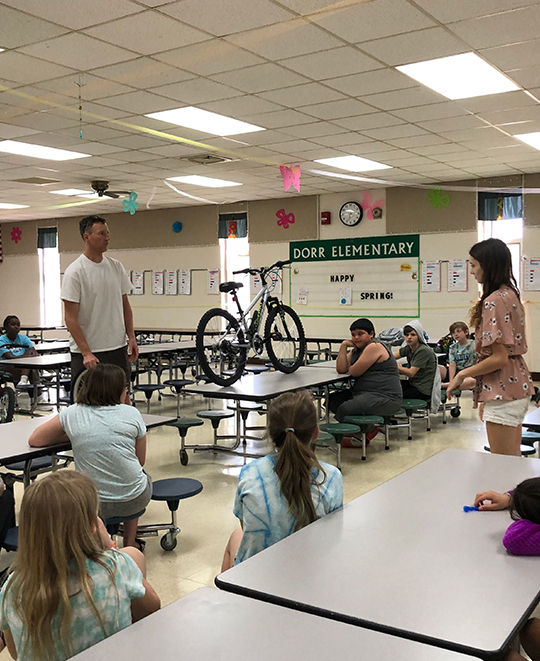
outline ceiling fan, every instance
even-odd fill
[[[92,189],[96,192],[99,197],[107,196],[114,199],[118,198],[121,196],[129,196],[130,191],[113,191],[108,190],[109,186],[109,182],[104,180],[92,180],[91,185]]]

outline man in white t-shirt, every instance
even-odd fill
[[[94,215],[82,219],[79,226],[81,235],[85,243],[84,253],[67,268],[63,279],[61,295],[64,304],[65,322],[70,335],[72,383],[84,368],[90,369],[100,362],[116,364],[123,368],[128,380],[130,375],[130,364],[138,358],[138,348],[135,339],[132,310],[128,297],[133,287],[124,268],[120,262],[105,255],[108,247],[110,231],[105,220],[99,216]]]

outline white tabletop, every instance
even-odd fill
[[[57,415],[55,414],[16,421],[0,425],[0,465],[17,461],[49,455],[71,448],[70,443],[65,443],[41,448],[29,447],[28,439],[34,430]],[[176,417],[142,414],[143,421],[148,429],[176,420]]]
[[[69,351],[69,340],[58,340],[51,342],[45,342],[35,343],[34,347],[38,353],[53,353],[64,352]]]
[[[522,424],[526,427],[540,427],[540,408],[536,408],[528,413],[525,417]]]
[[[2,369],[2,364],[16,366],[21,368],[38,369],[57,369],[61,367],[69,365],[71,361],[69,353],[54,353],[53,354],[41,355],[40,356],[5,359],[0,360],[0,369]]]
[[[188,350],[193,350],[197,347],[195,341],[191,340],[186,341],[170,342],[164,342],[149,344],[145,344],[139,345],[139,356],[156,353],[167,353]]]
[[[315,661],[327,661],[334,658],[344,661],[390,661],[472,661],[469,657],[398,638],[297,612],[208,588],[200,588],[187,596],[79,654],[74,657],[77,661],[101,661],[108,658],[117,661],[153,658],[162,661],[254,661],[273,661],[293,659]]]
[[[231,386],[223,387],[216,384],[194,385],[184,386],[184,392],[196,393],[207,397],[231,399],[238,399],[252,401],[265,401],[273,398],[283,393],[301,389],[329,384],[347,377],[339,374],[334,369],[322,368],[315,366],[301,367],[293,373],[287,374],[277,371],[265,372],[255,375],[245,375]]]
[[[346,505],[343,509],[325,517],[217,577],[216,584],[221,588],[363,626],[368,626],[462,652],[483,655],[502,650],[540,599],[538,576],[540,558],[510,556],[500,542],[511,520],[507,512],[463,512],[463,505],[472,505],[475,493],[490,488],[501,492],[512,488],[523,479],[540,475],[540,460],[450,449],[442,452]]]

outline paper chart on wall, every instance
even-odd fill
[[[252,295],[256,294],[261,290],[262,286],[261,278],[259,274],[252,274],[254,275],[250,275],[250,291]]]
[[[421,292],[441,292],[441,262],[439,261],[422,262],[421,287]]]
[[[131,281],[133,285],[133,289],[131,293],[133,295],[144,295],[144,271],[131,271]]]
[[[523,263],[523,289],[529,291],[540,291],[540,259],[534,259],[526,258]]]
[[[340,305],[352,305],[352,288],[348,287],[350,288],[341,288],[340,291]]]
[[[179,269],[179,289],[178,293],[181,295],[191,295],[191,269]]]
[[[164,292],[164,271],[153,271],[152,284],[152,295],[162,295]]]
[[[307,305],[308,303],[308,298],[309,290],[306,288],[302,288],[298,289],[296,300],[296,304],[301,305]]]
[[[448,292],[466,292],[468,289],[467,260],[450,260],[448,264]]]
[[[211,295],[214,294],[219,294],[219,269],[207,269],[207,294]]]
[[[176,269],[172,271],[166,271],[166,295],[177,295],[178,289],[178,273]]]

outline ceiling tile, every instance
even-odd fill
[[[313,21],[332,32],[352,43],[370,40],[419,29],[426,27],[432,27],[436,24],[423,13],[402,0],[377,0],[376,2],[355,4],[351,7],[347,7],[319,16],[311,17]]]
[[[170,98],[187,105],[198,105],[198,104],[232,97],[241,96],[242,92],[226,85],[210,80],[202,78],[200,78],[155,88],[151,91]]]
[[[480,49],[498,46],[535,39],[538,37],[538,26],[540,22],[540,4],[534,5],[480,18],[454,23],[449,27],[453,32],[470,44],[473,48]]]
[[[330,101],[338,101],[345,98],[343,94],[317,83],[309,83],[304,85],[300,85],[259,93],[259,96],[270,101],[291,107],[295,107]]]
[[[417,147],[429,146],[447,144],[449,143],[448,139],[432,134],[425,134],[425,135],[401,138],[389,139],[388,142],[394,146],[405,149],[413,149]]]
[[[9,80],[24,84],[34,83],[68,74],[75,73],[73,69],[62,66],[46,61],[27,56],[15,51],[7,51],[0,54],[0,77],[5,77]]]
[[[235,118],[241,118],[247,115],[269,112],[284,109],[279,105],[254,95],[243,95],[232,98],[206,103],[199,104],[199,107],[209,111]]]
[[[465,44],[443,28],[434,27],[426,29],[372,41],[363,42],[358,45],[368,54],[390,65],[395,66],[426,60],[426,53],[429,53],[429,60],[465,52],[469,50]]]
[[[514,91],[501,94],[489,95],[468,99],[463,99],[458,101],[459,105],[473,112],[477,113],[485,111],[512,109],[516,109],[529,106],[538,105],[536,101],[528,95],[521,91]]]
[[[265,63],[263,59],[232,44],[222,40],[214,39],[157,54],[155,59],[200,75],[204,76],[237,69],[241,69],[261,63]]]
[[[362,95],[361,100],[377,108],[385,110],[391,110],[419,106],[436,103],[445,100],[443,96],[436,93],[422,86],[401,90],[363,96]]]
[[[49,22],[3,5],[0,5],[0,22],[1,28],[0,47],[5,48],[13,49],[36,42],[43,41],[58,36],[67,32],[66,29]],[[23,9],[19,5],[17,2],[17,8]]]
[[[379,69],[381,64],[352,47],[345,46],[341,47],[282,60],[279,63],[286,67],[315,80],[323,80],[340,76]]]
[[[538,55],[540,51],[540,39],[527,40],[519,43],[511,43],[507,45],[493,48],[482,49],[480,53],[486,60],[504,71],[531,66],[536,66],[538,63]]]
[[[363,131],[364,129],[379,128],[388,126],[401,125],[406,124],[403,120],[388,113],[379,112],[361,116],[335,120],[335,124],[342,127],[353,130]]]
[[[0,139],[16,139],[24,136],[28,136],[39,133],[36,129],[30,129],[25,127],[21,127],[13,125],[0,123]]]
[[[126,133],[120,130],[99,125],[88,125],[84,127],[84,138],[91,141],[100,141],[109,140],[113,138],[126,136]],[[72,135],[72,129],[63,129],[57,133]]]
[[[340,46],[342,42],[319,28],[300,19],[283,23],[281,23],[227,37],[228,41],[268,59],[277,59],[295,57],[311,53],[315,53]]]
[[[344,129],[334,124],[320,121],[318,122],[286,127],[283,130],[284,133],[300,138],[311,138],[319,136],[330,136],[336,134],[342,133]]]
[[[38,44],[34,44],[20,49],[20,52],[49,61],[74,68],[83,71],[135,58],[135,54],[131,52],[78,33],[71,33]]]
[[[496,125],[503,125],[514,124],[518,126],[523,122],[540,120],[540,105],[536,105],[519,109],[492,111],[485,111],[480,113],[479,116],[489,122]],[[506,126],[504,130],[509,130]]]
[[[153,10],[143,12],[85,30],[86,33],[103,41],[147,55],[203,41],[209,38],[207,35]],[[101,66],[97,64],[93,66]]]
[[[334,147],[346,146],[354,144],[365,144],[371,142],[371,139],[358,133],[350,132],[349,131],[336,135],[322,136],[313,138],[313,142],[326,147]]]
[[[257,28],[293,18],[294,14],[278,6],[269,0],[249,0],[249,12],[243,0],[185,0],[173,3],[161,8],[162,11],[188,24],[217,36],[224,36]]]
[[[239,89],[245,92],[254,93],[310,82],[306,78],[295,73],[288,71],[283,67],[270,63],[250,67],[242,70],[232,71],[222,73],[212,76],[212,79]]]
[[[3,4],[9,5],[34,16],[40,17],[75,30],[133,13],[140,12],[143,8],[127,0],[116,0],[112,3],[108,0],[93,0],[89,2],[85,0],[70,0],[66,3],[62,0],[48,0],[44,2],[37,0],[3,0]],[[51,35],[44,34],[41,40]]]
[[[512,80],[526,89],[529,89],[540,86],[540,66],[535,66],[533,67],[528,67],[515,70],[511,70],[507,72],[509,76]]]
[[[21,116],[16,119],[16,125],[26,127],[30,129],[36,129],[40,131],[54,131],[78,125],[79,121],[75,116],[70,118],[62,117],[46,112],[41,112],[37,113],[33,113]]]
[[[472,2],[469,0],[454,0],[450,3],[446,0],[415,0],[417,4],[437,19],[445,23],[477,17],[485,16],[507,10],[533,4],[534,0],[475,0]]]
[[[376,93],[408,88],[417,86],[417,82],[393,69],[384,68],[373,71],[334,78],[325,82],[325,84],[352,96],[363,96]]]
[[[146,57],[143,57],[118,64],[93,70],[90,73],[103,78],[108,79],[129,85],[135,88],[144,89],[153,88],[162,85],[175,83],[193,78],[194,74]]]
[[[314,118],[292,109],[288,109],[286,110],[278,111],[251,116],[249,121],[255,124],[255,125],[270,129],[280,129],[287,126],[294,126],[298,124],[308,124],[312,122]],[[235,137],[241,139],[240,135]]]
[[[482,119],[473,115],[462,115],[464,116],[436,119],[419,122],[420,125],[427,130],[437,133],[441,133],[456,130],[463,130],[482,127],[485,123]]]
[[[329,120],[340,119],[346,117],[355,117],[364,114],[368,114],[372,112],[373,108],[359,101],[352,99],[343,100],[298,107],[298,109],[306,114],[323,119]]]
[[[105,105],[131,112],[143,114],[169,109],[175,107],[175,102],[152,93],[140,90],[108,98],[101,101]]]
[[[393,113],[402,119],[413,122],[452,117],[469,114],[469,111],[461,107],[456,102],[443,102],[439,103],[431,104],[404,109],[394,110]]]
[[[405,124],[397,126],[363,130],[362,132],[366,135],[377,140],[385,140],[395,138],[414,136],[418,135],[422,135],[427,132],[423,129],[411,124]]]
[[[106,80],[92,75],[88,73],[78,74],[74,72],[70,75],[42,82],[36,82],[36,87],[45,89],[56,92],[63,95],[78,99],[79,93],[84,101],[99,99],[133,91],[134,88],[123,85],[115,81]]]

